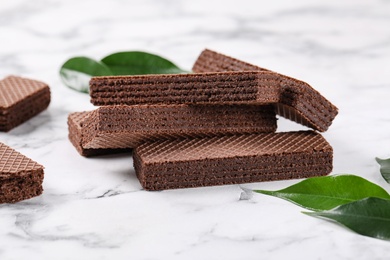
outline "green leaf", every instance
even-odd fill
[[[112,54],[102,59],[101,61],[108,66],[113,73],[113,75],[132,75],[155,74],[166,74],[181,73],[188,72],[181,69],[173,63],[166,59],[156,55],[149,53],[137,51],[131,51],[129,52],[121,52]]]
[[[254,190],[256,192],[281,198],[287,200],[300,206],[314,211],[331,209],[337,206],[368,197],[375,197],[387,199],[390,199],[390,195],[381,187],[360,177],[353,175],[334,175],[336,176],[315,177],[304,180],[296,184],[281,190],[276,191]]]
[[[108,67],[104,64],[100,62],[94,60],[87,57],[74,57],[65,62],[60,69],[60,76],[65,85],[69,87],[78,91],[88,93],[89,91],[89,81],[92,76],[101,76],[112,75],[112,73]]]
[[[302,212],[305,214],[316,217],[321,217],[333,220],[362,235],[385,240],[390,240],[390,201],[388,200],[377,198],[365,198],[365,199],[345,204],[328,211],[312,212]]]
[[[390,159],[384,159],[376,158],[376,160],[380,165],[380,171],[383,178],[385,179],[387,183],[390,183]]]

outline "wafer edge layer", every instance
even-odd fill
[[[308,166],[297,166],[293,167],[294,171],[284,168],[275,167],[266,171],[268,173],[258,172],[247,172],[249,171],[236,172],[221,173],[217,175],[211,173],[205,174],[196,174],[182,175],[175,180],[165,177],[158,178],[155,176],[151,176],[143,171],[140,161],[141,160],[136,152],[134,155],[134,165],[138,179],[145,190],[157,190],[185,188],[232,184],[277,180],[302,178],[328,175],[332,169],[332,156],[327,152],[324,153],[325,162],[316,163]],[[330,157],[327,160],[326,157]]]
[[[44,176],[43,168],[41,169],[33,170],[32,172],[23,176],[18,176],[0,180],[0,203],[13,203],[32,198],[38,196],[42,194],[43,190],[42,184]]]
[[[90,86],[91,102],[95,105],[117,105],[124,104],[128,105],[141,104],[166,104],[223,103],[231,103],[249,102],[261,104],[272,104],[278,102],[279,98],[279,79],[272,73],[247,71],[245,72],[217,72],[194,74],[145,75],[143,76],[131,76],[93,77],[90,82]]]

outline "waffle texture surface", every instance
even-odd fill
[[[228,184],[297,178],[326,175],[332,171],[333,150],[327,141],[319,134],[312,131],[300,131],[298,132],[251,134],[178,140],[161,140],[142,144],[134,150],[134,166],[138,177],[143,187],[148,190],[156,190]]]
[[[198,106],[180,105],[136,105],[134,106],[107,106],[101,107],[90,113],[90,115],[84,122],[82,128],[82,147],[90,149],[109,148],[133,148],[146,141],[152,141],[160,139],[194,138],[198,137],[228,135],[240,133],[250,133],[275,132],[276,128],[276,118],[273,106],[239,105],[216,105],[210,106],[202,105]]]
[[[0,203],[11,203],[34,197],[39,195],[43,192],[42,184],[44,176],[44,167],[36,162],[16,151],[3,143],[0,143]]]

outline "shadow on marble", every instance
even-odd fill
[[[88,157],[88,160],[109,160],[122,159],[127,157],[128,158],[132,158],[132,151],[127,151],[125,152],[118,153],[114,154],[102,155],[92,157]]]
[[[48,128],[52,119],[51,113],[46,110],[30,119],[8,132],[9,135],[15,136],[19,136],[26,135],[39,130]]]

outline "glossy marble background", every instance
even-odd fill
[[[87,159],[80,156],[67,139],[67,115],[71,112],[93,109],[88,96],[68,89],[61,83],[58,72],[63,62],[74,56],[87,56],[98,59],[114,52],[129,50],[142,50],[162,55],[188,70],[202,50],[208,48],[308,82],[339,107],[340,112],[330,129],[324,135],[334,148],[334,173],[352,173],[368,179],[390,191],[390,186],[382,180],[374,157],[390,158],[390,1],[383,0],[309,1],[208,0],[186,1],[164,0],[106,0],[65,1],[55,0],[0,0],[0,77],[13,74],[39,79],[48,83],[52,91],[52,103],[47,111],[8,133],[0,133],[0,141],[11,146],[45,166],[44,194],[37,198],[10,205],[0,205],[0,259],[389,259],[390,243],[358,235],[336,224],[304,215],[302,209],[285,201],[263,195],[256,195],[248,199],[240,198],[242,191],[239,185],[151,192],[143,191],[135,175],[130,154]],[[259,189],[280,189],[297,182],[292,181],[246,184],[241,187]],[[306,128],[280,118],[278,131],[288,131]]]

